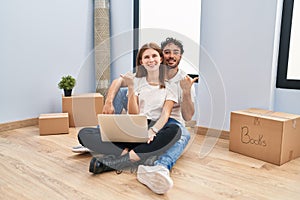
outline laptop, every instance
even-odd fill
[[[122,114],[98,114],[98,123],[100,127],[101,136],[102,142],[133,142],[144,143],[148,141],[148,126],[147,117],[144,115]]]

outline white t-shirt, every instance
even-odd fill
[[[183,99],[182,90],[180,85],[180,81],[187,75],[183,70],[179,69],[176,75],[172,78],[168,80],[168,83],[175,88],[173,88],[173,91],[176,91],[177,93],[178,98],[177,103],[174,104],[170,117],[175,119],[180,122],[181,122],[184,126],[185,122],[182,116],[181,109],[181,103]],[[194,85],[192,85],[191,90],[191,98],[192,102],[195,102],[195,95],[196,97],[195,89]]]
[[[158,88],[161,86],[155,86],[151,85],[146,81],[146,77],[138,78],[134,77],[134,85],[135,95],[138,96],[139,102],[140,115],[141,114],[143,114],[147,116],[147,118],[155,121],[159,119],[160,118],[165,100],[171,100],[175,102],[177,105],[179,97],[176,95],[179,93],[173,90],[177,88],[173,86],[175,85],[170,85],[170,83],[166,82],[165,88]]]

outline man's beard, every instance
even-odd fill
[[[172,59],[173,61],[172,65],[168,65],[168,62],[166,61],[163,63],[167,66],[167,70],[168,68],[169,70],[177,68],[179,64],[181,59],[176,60]],[[170,59],[169,59],[167,60],[172,60]]]

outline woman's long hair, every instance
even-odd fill
[[[142,61],[142,56],[144,52],[148,49],[153,49],[158,52],[161,58],[163,59],[163,53],[160,47],[155,43],[151,42],[151,43],[144,44],[139,50],[139,51],[136,58],[136,77],[145,77],[147,76],[147,72],[146,68],[142,65],[140,63],[141,59]],[[165,88],[165,66],[162,64],[160,64],[159,69],[159,82],[160,88]]]

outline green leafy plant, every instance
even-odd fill
[[[61,80],[58,84],[59,89],[70,90],[71,90],[75,87],[76,83],[76,79],[70,75],[66,75],[68,76],[63,76],[61,79]]]

